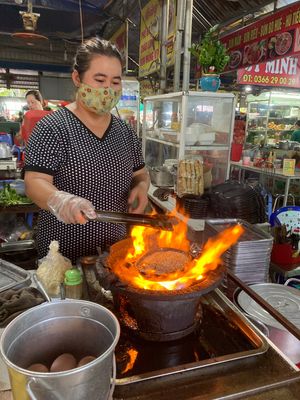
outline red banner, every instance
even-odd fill
[[[293,5],[286,7],[256,22],[238,30],[231,34],[224,36],[221,40],[227,48],[230,56],[230,60],[226,69],[227,71],[249,66],[275,59],[293,55],[300,52],[300,1]]]
[[[252,66],[242,68],[237,71],[237,83],[247,85],[273,86],[280,87],[300,88],[300,63],[299,56],[295,56],[293,57],[287,57],[270,61]]]

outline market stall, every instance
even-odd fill
[[[300,175],[297,169],[296,148],[280,149],[280,142],[290,146],[291,127],[299,116],[300,104],[270,92],[248,98],[247,122],[235,118],[236,95],[225,91],[191,90],[195,75],[190,79],[190,56],[193,10],[200,8],[198,2],[153,1],[138,3],[141,36],[139,65],[139,79],[149,78],[149,84],[153,90],[159,85],[160,93],[143,98],[142,136],[139,141],[139,80],[127,77],[120,94],[120,73],[112,77],[113,93],[102,92],[113,100],[121,96],[114,115],[122,118],[126,124],[112,118],[104,131],[95,128],[109,114],[96,103],[95,112],[78,95],[73,109],[66,110],[59,127],[70,118],[75,130],[62,129],[54,143],[47,143],[39,161],[31,154],[30,172],[50,173],[44,184],[52,193],[41,201],[44,220],[55,222],[43,235],[51,241],[46,255],[38,259],[35,243],[41,244],[41,237],[35,242],[37,206],[14,190],[14,182],[4,182],[0,192],[0,220],[6,222],[0,245],[0,308],[3,326],[0,344],[0,399],[64,400],[151,399],[205,400],[228,399],[269,400],[298,399],[300,387],[300,336],[299,267],[300,235],[298,227],[287,218],[281,219],[276,212],[270,220],[269,188],[283,196],[283,205],[287,205],[293,186],[299,186]],[[201,33],[202,40],[212,40],[222,54],[214,65],[196,53],[202,69],[210,75],[224,68],[232,72],[240,65],[248,67],[270,56],[277,60],[282,52],[292,52],[290,38],[300,38],[299,28],[295,22],[300,11],[294,5],[282,14],[294,31],[285,36],[278,21],[265,23],[259,19],[262,42],[257,47],[254,28],[243,27],[239,40],[230,26],[226,50],[218,39],[218,31],[213,28]],[[122,25],[126,7],[120,1],[98,6],[84,1],[84,13],[80,2],[80,18],[65,18],[66,23],[80,21],[80,31],[68,40],[75,27],[63,33],[63,51],[56,51],[49,33],[48,57],[40,50],[44,63],[70,61],[69,47],[92,32],[87,21],[93,16],[102,21],[101,32],[114,23],[114,18],[104,21],[107,15],[116,15],[122,7]],[[59,214],[59,209],[69,202],[48,202],[62,194],[79,206],[81,220],[63,220],[67,213]],[[125,212],[134,206],[125,195],[135,190],[149,202],[145,214]],[[99,87],[111,72],[98,63],[95,86],[85,88],[86,93],[101,94]],[[127,69],[132,55],[128,47],[128,25],[137,27],[127,19],[120,32]],[[288,246],[291,253],[289,266],[274,262],[274,253],[281,245]],[[20,261],[6,260],[20,252],[27,258],[26,250],[35,252],[32,266],[26,271]],[[4,155],[0,160],[6,173],[12,163],[16,174],[21,170],[10,148]],[[238,2],[217,4],[218,15],[241,8]],[[269,187],[246,176],[250,172],[268,179]],[[239,160],[232,161],[232,142],[241,150]],[[145,175],[144,160],[152,182],[147,193]],[[62,247],[56,239],[60,228],[66,228],[60,240],[68,239]],[[86,121],[74,112],[77,107],[92,118]],[[53,5],[46,2],[41,12],[48,15]],[[84,252],[71,259],[65,253],[79,250]],[[21,230],[16,222],[20,213],[25,220]],[[95,238],[96,246],[88,247],[88,238]],[[105,148],[107,140],[115,141],[115,147]],[[104,209],[93,210],[99,198]],[[49,154],[52,158],[49,169],[44,161]],[[124,228],[122,237],[118,236],[116,227]],[[271,179],[283,183],[283,187],[270,183]],[[87,239],[83,228],[92,227]],[[209,76],[214,86],[220,78]],[[57,187],[46,186],[53,179]],[[63,182],[58,181],[62,175],[69,177]],[[110,201],[114,189],[118,194]],[[174,88],[169,82],[174,75]],[[183,68],[181,89],[181,64]]]

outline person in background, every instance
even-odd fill
[[[44,105],[44,101],[42,96],[40,92],[37,90],[31,90],[27,92],[25,96],[26,100],[29,110],[43,110]]]
[[[298,120],[295,124],[295,129],[292,134],[291,139],[291,141],[295,141],[300,142],[300,120]]]
[[[108,246],[124,238],[127,234],[125,225],[92,221],[96,217],[95,210],[143,213],[148,202],[147,195],[149,179],[142,154],[140,142],[135,132],[120,119],[112,115],[110,111],[117,103],[122,93],[122,60],[118,49],[108,41],[96,37],[86,41],[79,46],[75,57],[72,75],[72,79],[77,89],[75,101],[47,116],[38,124],[30,136],[26,151],[25,164],[25,183],[27,195],[41,208],[37,230],[37,242],[39,257],[46,256],[51,241],[55,240],[59,242],[61,253],[75,263],[80,256],[97,254],[99,249],[105,250]]]
[[[20,131],[15,135],[14,139],[14,143],[17,145],[24,145],[26,140],[24,133],[24,118],[27,112],[31,110],[43,110],[44,101],[42,96],[40,92],[37,90],[30,90],[26,93],[25,97],[28,109],[28,111],[24,113],[22,120],[19,122],[23,123],[21,125]]]

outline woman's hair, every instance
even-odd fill
[[[300,120],[297,120],[295,124],[295,125],[300,126]]]
[[[123,62],[121,54],[115,45],[106,40],[98,37],[94,37],[85,41],[78,47],[74,60],[73,69],[77,71],[80,79],[84,73],[89,69],[91,61],[94,55],[101,55],[109,57],[114,57],[118,59],[122,65]]]
[[[34,96],[36,100],[37,100],[43,104],[44,101],[42,96],[40,92],[37,90],[30,90],[26,93],[25,97],[26,99],[28,95],[30,95]]]

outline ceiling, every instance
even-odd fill
[[[24,30],[22,20],[19,12],[27,10],[28,0],[8,0],[0,2],[0,68],[27,68],[65,72],[69,71],[76,46],[80,43],[82,35],[86,38],[96,34],[108,39],[128,17],[129,23],[129,57],[138,63],[139,28],[140,18],[140,8],[146,4],[149,0],[32,0],[33,12],[40,14],[37,25],[37,32],[47,37],[49,40],[37,41],[28,44],[28,41],[13,39],[10,34]],[[192,32],[194,40],[210,27],[218,23],[226,24],[244,16],[244,20],[248,21],[259,15],[261,9],[268,4],[272,4],[267,11],[271,11],[274,3],[269,0],[194,0]],[[293,2],[293,0],[277,0],[283,5]],[[130,67],[136,68],[135,62],[131,62]]]

